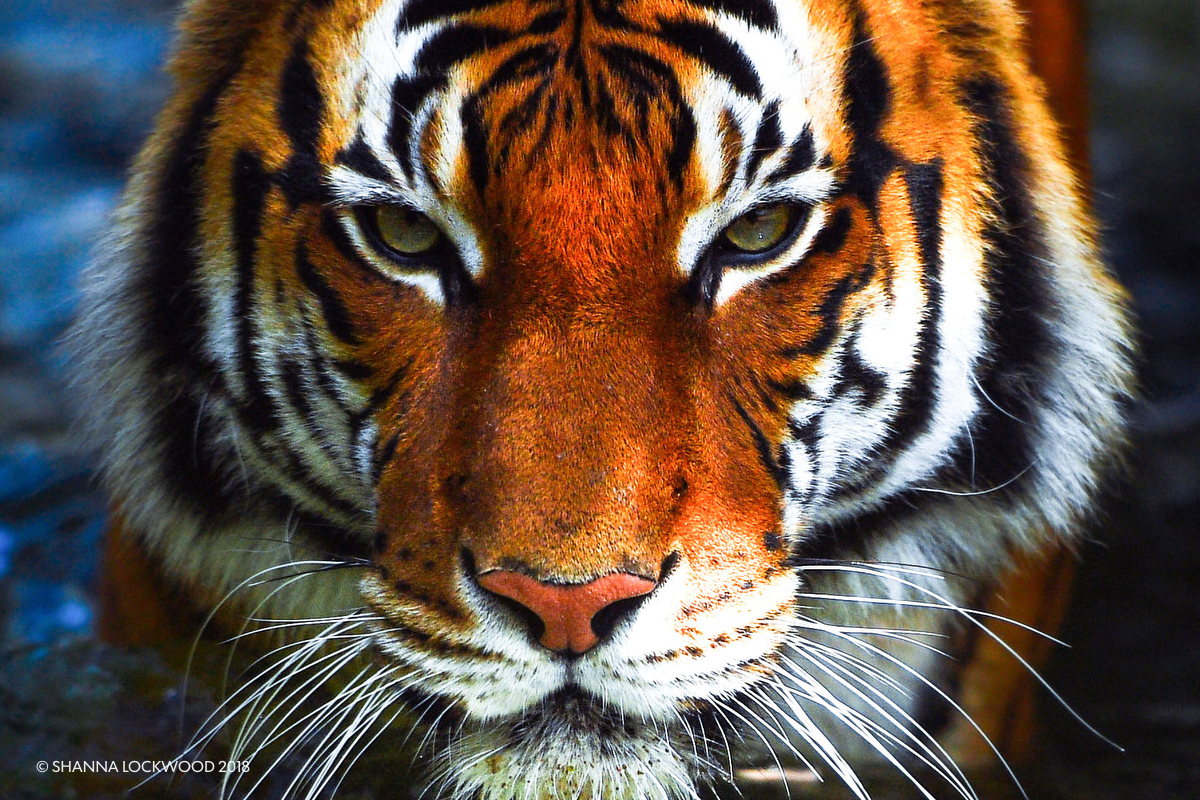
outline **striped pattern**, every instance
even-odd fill
[[[937,659],[903,632],[882,647],[861,644],[871,627],[944,634],[967,622],[924,607],[967,605],[1014,553],[1074,536],[1119,441],[1129,377],[1129,330],[1121,294],[1098,262],[1089,224],[1035,85],[1022,64],[1017,19],[1006,3],[980,0],[904,4],[871,0],[478,0],[258,3],[206,0],[192,4],[174,68],[179,88],[141,158],[111,239],[91,274],[75,339],[88,422],[117,505],[167,575],[204,606],[225,598],[254,616],[324,617],[326,633],[303,646],[309,660],[355,629],[347,670],[371,649],[388,665],[330,700],[326,770],[297,778],[296,796],[333,780],[347,757],[335,737],[373,738],[354,723],[410,702],[438,748],[429,761],[434,788],[454,796],[515,800],[514,785],[581,796],[678,800],[729,771],[728,740],[761,735],[780,758],[821,762],[860,793],[853,767],[860,758],[923,763],[952,790],[971,796],[914,697],[954,704]],[[660,583],[603,645],[570,663],[536,646],[519,615],[486,594],[473,576],[500,567],[567,584],[622,569]],[[356,208],[398,203],[431,218],[445,244],[416,259],[384,251]],[[785,203],[795,220],[782,242],[763,257],[730,251],[720,235],[743,214]],[[262,683],[308,667],[286,659]],[[292,575],[280,590],[254,576]]]

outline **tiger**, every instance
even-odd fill
[[[1000,636],[1035,626],[988,609],[1013,567],[1076,544],[1122,451],[1135,345],[1125,294],[1103,265],[1082,186],[1027,56],[1021,13],[1007,0],[190,0],[169,65],[174,90],[135,166],[109,235],[85,278],[72,343],[84,435],[96,449],[114,513],[107,544],[105,630],[132,639],[190,638],[201,623],[262,653],[197,741],[234,726],[233,757],[271,769],[276,748],[305,755],[284,796],[323,797],[383,733],[407,733],[419,776],[395,792],[483,800],[684,800],[760,773],[831,776],[865,799],[864,772],[880,765],[922,787],[972,798],[968,738],[994,763],[1010,754],[969,694],[1000,679],[971,659],[986,645],[1032,671],[1035,657]],[[222,796],[256,796],[250,779],[225,776]]]

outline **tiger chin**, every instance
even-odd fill
[[[179,620],[209,617],[208,629],[264,656],[193,744],[234,729],[234,756],[270,768],[275,747],[302,753],[288,797],[329,792],[357,759],[397,731],[416,745],[421,790],[449,797],[685,800],[749,767],[808,768],[868,796],[858,772],[874,763],[972,797],[957,731],[978,734],[986,757],[1006,755],[962,685],[1002,686],[997,675],[966,676],[980,641],[1010,651],[1018,672],[1037,659],[997,641],[986,598],[1013,565],[1074,541],[1120,443],[1132,369],[1125,297],[1098,260],[1091,222],[1023,48],[1019,14],[1005,1],[899,2],[876,0],[195,0],[186,6],[170,69],[175,90],[136,164],[110,236],[85,280],[83,310],[72,337],[82,413],[116,511],[109,542],[109,628],[149,639],[195,635]],[[228,779],[223,794],[255,796],[256,784]]]

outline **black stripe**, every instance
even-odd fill
[[[412,365],[412,359],[396,370],[385,385],[375,390],[361,410],[353,415],[351,441],[357,441],[363,425],[396,394],[403,379]]]
[[[793,555],[796,559],[836,560],[855,559],[865,556],[868,544],[884,532],[893,531],[917,514],[923,513],[932,503],[913,492],[903,492],[889,498],[877,507],[852,518],[835,523],[818,525],[809,534],[796,548]]]
[[[782,349],[780,353],[784,358],[792,359],[802,356],[810,356],[822,353],[832,344],[841,328],[841,311],[846,298],[861,286],[860,276],[852,274],[842,277],[825,296],[818,311],[821,322],[820,328],[810,341],[802,345]]]
[[[386,141],[389,147],[399,160],[407,178],[411,181],[415,172],[409,139],[411,135],[413,118],[431,93],[444,87],[446,80],[445,75],[419,75],[409,78],[398,78],[392,86],[391,118]]]
[[[677,187],[681,187],[688,164],[694,147],[696,136],[696,126],[691,110],[686,105],[681,105],[671,121],[671,134],[672,142],[667,159],[668,174]]]
[[[812,389],[805,383],[799,380],[779,381],[769,380],[768,385],[771,389],[780,394],[789,401],[794,402],[802,400],[811,400],[814,396]]]
[[[397,22],[396,35],[400,35],[405,29],[414,29],[424,24],[456,15],[487,9],[498,4],[502,0],[411,0]]]
[[[382,448],[376,453],[373,456],[370,476],[372,485],[377,484],[381,476],[383,471],[395,455],[403,431],[398,431],[389,437]]]
[[[768,385],[764,383],[757,373],[749,372],[749,379],[767,412],[773,414],[778,412],[779,407]]]
[[[779,100],[773,100],[764,110],[757,129],[752,149],[746,165],[746,174],[748,182],[753,180],[763,159],[778,150],[783,145],[783,132],[778,121],[779,105]]]
[[[518,136],[529,131],[538,117],[538,113],[543,107],[543,100],[550,85],[548,80],[544,80],[530,92],[518,103],[506,112],[497,125],[498,133],[503,134],[506,142],[503,156],[497,159],[497,169],[502,171],[507,159],[509,146]]]
[[[782,465],[774,453],[774,449],[761,428],[732,393],[729,397],[738,414],[749,429],[761,462],[773,479],[780,490],[785,489],[789,478],[786,468]]]
[[[565,56],[565,61],[568,68],[577,80],[581,94],[581,101],[585,107],[590,106],[590,93],[589,78],[583,57],[582,48],[582,34],[584,19],[583,0],[575,0],[575,7],[572,22],[572,28],[568,46]]]
[[[559,96],[552,92],[547,100],[544,111],[542,128],[538,139],[531,152],[538,153],[544,152],[549,145],[554,132],[554,127],[558,118]]]
[[[293,360],[285,358],[280,362],[280,374],[285,396],[292,409],[301,419],[304,423],[304,427],[311,433],[315,434],[320,431],[320,427],[313,424],[319,420],[310,401],[304,384],[302,367]],[[321,441],[322,449],[325,449],[325,442]]]
[[[440,286],[447,307],[454,307],[472,303],[478,298],[478,289],[456,252],[445,255],[440,266],[439,275]]]
[[[850,206],[842,205],[814,238],[810,251],[815,254],[819,253],[830,255],[837,253],[845,246],[853,221],[853,217]]]
[[[636,147],[636,142],[631,131],[621,119],[617,109],[617,104],[608,87],[608,82],[603,74],[597,74],[596,80],[594,110],[595,116],[607,136],[624,138],[632,150]]]
[[[464,102],[461,112],[464,125],[464,141],[468,155],[469,174],[480,191],[484,189],[490,173],[503,171],[516,138],[531,129],[546,105],[544,101],[549,87],[549,73],[558,59],[559,51],[555,45],[543,43],[525,48],[511,55],[494,70],[486,82]],[[489,130],[484,120],[482,108],[488,97],[494,92],[517,83],[540,78],[541,82],[497,122],[497,136],[503,136],[494,160],[488,150]]]
[[[756,71],[751,61],[736,43],[711,24],[687,20],[671,20],[659,18],[659,37],[693,57],[730,82],[737,91],[752,98],[761,99],[762,87]]]
[[[793,438],[803,444],[816,465],[815,458],[817,454],[823,417],[822,413],[818,413],[801,422],[789,419],[788,424],[789,431]]]
[[[285,443],[282,447],[272,448],[273,462],[275,467],[285,473],[290,482],[299,487],[301,492],[311,496],[310,501],[314,500],[352,520],[365,518],[365,510],[353,504],[337,494],[336,489],[330,486],[317,476],[303,459]],[[299,500],[303,502],[302,497],[294,497],[292,501]],[[293,488],[281,491],[292,492]]]
[[[463,143],[468,162],[468,172],[475,187],[482,194],[486,187],[490,170],[490,156],[488,150],[487,134],[480,105],[481,100],[479,95],[473,94],[464,101],[460,113],[463,129]]]
[[[676,71],[667,63],[645,51],[621,44],[607,44],[597,47],[597,51],[601,56],[610,70],[635,86],[656,87],[657,91],[665,95],[671,104],[678,105],[683,103],[683,96]]]
[[[303,320],[304,339],[310,367],[310,373],[314,376],[318,387],[337,407],[344,416],[350,417],[353,413],[345,403],[330,371],[334,368],[349,378],[341,368],[341,364],[357,364],[364,367],[360,362],[352,361],[345,362],[339,361],[332,363],[322,354],[314,323],[305,315]]]
[[[532,78],[546,76],[556,63],[559,55],[559,48],[553,44],[541,43],[520,50],[509,57],[493,70],[490,76],[480,89],[479,94],[487,94],[515,83]]]
[[[806,124],[800,135],[789,148],[788,154],[783,163],[768,175],[766,180],[770,182],[782,180],[804,172],[812,168],[816,161],[816,151],[813,133],[810,125]]]
[[[161,352],[163,365],[180,366],[207,371],[210,367],[201,354],[202,348],[204,305],[194,281],[198,266],[195,246],[203,191],[201,181],[211,124],[217,101],[228,84],[230,75],[214,84],[197,103],[167,158],[150,208],[154,211],[153,221],[147,227],[146,279],[142,289],[150,310],[150,323],[143,340],[147,352]]]
[[[330,366],[335,369],[351,381],[359,382],[367,380],[375,374],[375,370],[372,366],[356,360],[348,359],[339,359],[329,362]]]
[[[340,256],[347,262],[355,266],[362,272],[363,276],[371,280],[379,280],[380,274],[374,266],[364,259],[349,237],[345,229],[339,220],[337,212],[333,208],[327,207],[322,212],[321,222],[322,232],[334,246]]]
[[[316,151],[323,126],[324,102],[316,77],[308,60],[306,40],[302,36],[295,44],[282,73],[276,110],[281,127],[291,143],[292,155],[275,177],[292,209],[305,202],[314,202],[323,199],[322,168]]]
[[[989,357],[978,382],[990,401],[981,398],[981,413],[973,427],[976,486],[989,489],[1012,481],[1035,461],[1031,428],[1056,348],[1050,328],[1056,315],[1053,303],[1054,291],[1044,265],[1048,256],[1043,224],[1029,195],[1029,161],[1018,145],[1008,99],[1002,87],[992,79],[980,78],[963,85],[964,102],[978,120],[977,139],[986,179],[992,189],[994,222],[986,229],[988,286],[996,313],[988,322]],[[970,475],[969,448],[962,453],[960,473]]]
[[[368,560],[371,556],[369,544],[363,541],[361,537],[306,510],[296,508],[294,503],[288,498],[281,496],[277,499],[280,509],[295,526],[295,535],[309,541],[329,555],[352,559]]]
[[[857,336],[851,336],[841,355],[838,379],[832,390],[832,397],[841,397],[854,390],[859,394],[861,406],[869,408],[877,405],[886,393],[887,385],[885,375],[864,362],[856,346]]]
[[[819,464],[819,446],[823,421],[823,416],[820,412],[801,422],[789,419],[787,423],[789,434],[804,447],[808,461],[810,478],[802,499],[810,500],[815,494],[817,487],[816,481]]]
[[[914,357],[915,361],[907,382],[900,391],[898,410],[891,422],[890,429],[881,446],[881,451],[894,460],[917,438],[929,430],[937,400],[936,367],[941,347],[942,290],[940,253],[941,233],[940,220],[943,182],[940,162],[923,165],[908,165],[905,170],[910,205],[922,259],[920,280],[925,298]]]
[[[663,61],[640,50],[622,44],[610,44],[596,48],[612,73],[622,78],[632,91],[635,104],[643,115],[648,114],[648,105],[636,102],[639,98],[654,99],[665,97],[666,105],[673,111],[670,119],[671,145],[667,154],[666,165],[669,177],[677,187],[681,186],[695,145],[696,129],[694,117],[684,101],[682,91],[675,71]]]
[[[626,84],[626,93],[631,99],[644,101],[656,99],[662,96],[665,92],[670,95],[670,81],[664,82],[656,70],[644,69],[644,63],[616,55],[613,47],[607,47],[601,50],[601,55],[611,73]]]
[[[778,21],[773,5],[767,0],[691,0],[690,5],[739,17],[757,27],[772,31],[778,29]]]
[[[863,25],[862,12],[856,18],[854,43],[849,52],[844,80],[847,106],[847,121],[853,135],[853,147],[843,184],[845,190],[860,197],[872,210],[876,208],[879,190],[896,165],[897,157],[890,147],[880,139],[880,128],[891,106],[891,89],[887,79],[886,69]]]
[[[335,157],[335,163],[343,165],[370,179],[383,183],[390,183],[392,179],[391,175],[366,142],[360,129],[350,146],[338,152]]]
[[[146,228],[145,257],[137,292],[147,313],[141,341],[143,352],[156,354],[152,372],[164,381],[163,400],[155,418],[156,440],[163,444],[162,475],[172,496],[186,503],[202,521],[214,525],[225,507],[214,500],[228,493],[227,469],[214,453],[200,443],[218,440],[219,430],[211,417],[202,414],[202,394],[218,394],[220,380],[215,367],[202,352],[205,305],[195,281],[198,268],[196,243],[203,192],[203,169],[217,102],[241,64],[235,63],[209,86],[194,105],[165,158],[148,206],[154,215]]]
[[[449,26],[428,39],[416,57],[414,67],[415,73],[428,73],[443,74],[459,63],[487,49],[495,47],[512,39],[512,34],[505,29],[492,26],[462,24]]]
[[[257,153],[240,149],[234,159],[232,180],[234,245],[236,254],[237,278],[233,301],[239,349],[238,357],[244,392],[238,411],[249,427],[258,432],[274,429],[278,424],[255,359],[256,341],[254,317],[255,293],[255,261],[267,195],[271,187],[270,177],[263,168],[261,158]]]
[[[312,392],[305,385],[306,372],[303,365],[289,358],[281,358],[280,374],[286,400],[293,410],[303,421],[306,432],[315,440],[327,459],[332,464],[338,464],[340,455],[330,438],[326,428],[322,423],[323,417],[312,404]],[[314,363],[310,353],[309,364]]]
[[[702,305],[707,309],[711,310],[719,287],[723,269],[719,260],[715,258],[711,246],[698,259],[690,274],[687,282],[682,289],[682,294],[687,300],[690,305]]]
[[[904,175],[908,191],[909,204],[913,217],[922,263],[928,269],[940,270],[940,250],[942,239],[942,228],[940,219],[944,179],[942,159],[938,158],[927,164],[910,164],[906,166]]]
[[[300,241],[296,246],[295,261],[298,275],[308,290],[317,298],[321,308],[323,318],[329,331],[339,340],[350,345],[359,344],[360,340],[354,329],[348,309],[339,294],[333,289],[310,261],[305,243]]]
[[[534,18],[530,23],[527,29],[528,34],[541,35],[550,33],[558,29],[563,23],[568,15],[564,8],[543,13]]]
[[[155,421],[158,432],[157,441],[162,442],[161,476],[172,498],[182,501],[201,522],[201,530],[214,530],[223,522],[238,516],[237,502],[231,495],[240,490],[249,493],[254,491],[241,480],[234,480],[230,462],[220,459],[212,446],[213,442],[221,441],[225,426],[211,414],[205,414],[204,409],[224,396],[224,392],[210,388],[198,394],[184,390],[165,400],[158,410]]]
[[[590,14],[595,21],[606,28],[615,29],[633,30],[637,28],[622,12],[622,0],[586,0],[590,6]],[[585,0],[576,0],[576,17],[582,17],[581,11]]]

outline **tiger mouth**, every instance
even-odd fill
[[[410,690],[406,699],[410,703],[428,708],[438,720],[435,725],[438,738],[450,745],[475,733],[484,733],[499,740],[499,747],[513,751],[535,746],[549,735],[586,744],[601,758],[613,758],[630,742],[651,738],[669,740],[677,727],[687,727],[693,739],[706,729],[715,711],[707,702],[697,701],[680,704],[674,721],[652,720],[649,716],[633,712],[592,693],[568,677],[562,687],[539,698],[532,697],[524,709],[502,717],[480,719],[473,716],[451,697]]]
[[[720,764],[727,763],[726,742],[709,735],[710,726],[703,712],[681,710],[672,721],[654,720],[622,708],[572,683],[534,702],[521,711],[505,717],[439,725],[442,745],[434,752],[429,786],[435,796],[494,800],[514,798],[513,787],[522,787],[520,796],[532,798],[599,797],[609,800],[638,800],[651,796],[696,797],[696,785],[712,781],[718,773],[733,779]]]
[[[551,728],[581,736],[589,737],[601,742],[622,736],[634,736],[637,732],[636,719],[573,683],[568,683],[564,688],[552,693],[508,721],[506,726],[514,740],[525,740],[542,735],[542,731]]]

